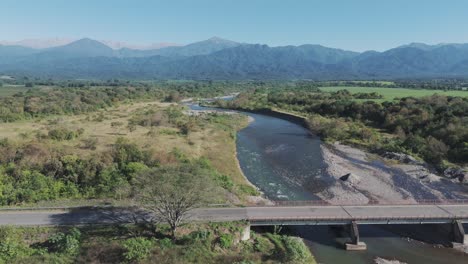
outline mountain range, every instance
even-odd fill
[[[311,45],[272,47],[265,45],[240,43],[215,37],[210,39],[182,46],[171,46],[153,49],[144,49],[124,48],[114,49],[101,42],[85,38],[60,46],[38,49],[17,45],[0,45],[0,75],[31,76],[47,78],[92,79],[122,78],[129,79],[314,79],[321,80],[332,79],[336,80],[365,79],[437,78],[468,78],[468,44],[447,44],[429,45],[421,43],[413,43],[381,52],[374,51],[356,52],[330,48],[319,45]]]

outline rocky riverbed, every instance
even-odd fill
[[[456,199],[468,199],[468,186],[458,181],[439,176],[431,172],[424,163],[412,162],[406,163],[380,157],[352,147],[338,143],[321,146],[322,155],[327,165],[328,176],[322,176],[322,181],[326,182],[327,188],[315,194],[331,203],[338,204],[395,203],[416,203],[422,200],[435,200],[440,201]]]

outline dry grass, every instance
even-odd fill
[[[136,126],[131,132],[127,127],[129,119],[137,113],[147,109],[164,109],[172,104],[167,103],[153,102],[141,102],[130,104],[122,105],[97,112],[72,116],[58,116],[1,124],[0,129],[0,138],[7,138],[15,142],[26,142],[36,140],[36,133],[47,134],[48,130],[54,127],[64,127],[71,130],[84,129],[83,135],[75,139],[66,141],[47,140],[46,144],[67,154],[72,154],[81,157],[87,157],[93,154],[109,151],[113,143],[120,137],[124,137],[135,143],[144,150],[150,150],[162,164],[174,162],[174,156],[170,154],[175,148],[189,158],[197,158],[204,157],[208,158],[213,166],[221,173],[229,176],[236,185],[248,185],[247,181],[240,170],[237,159],[235,155],[236,147],[232,131],[226,130],[216,124],[208,122],[186,136],[180,134],[177,128],[162,125],[155,127]],[[92,139],[97,139],[96,149],[85,148],[83,140]],[[247,124],[247,118],[242,122],[238,122],[238,129]]]

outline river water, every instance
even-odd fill
[[[320,145],[320,139],[301,126],[292,122],[274,117],[259,114],[245,113],[254,119],[247,127],[238,132],[237,139],[237,155],[242,170],[246,177],[263,192],[270,200],[317,200],[314,191],[327,187],[315,177],[326,172],[326,165],[321,154]],[[310,226],[294,227],[291,231],[304,239],[318,262],[327,264],[344,263],[350,264],[373,263],[376,257],[400,261],[411,264],[468,263],[468,256],[451,248],[439,247],[403,237],[389,230],[404,229],[413,235],[422,234],[421,238],[439,241],[448,238],[448,232],[445,236],[435,232],[438,227],[414,225],[407,227],[390,226],[392,227],[360,226],[361,241],[365,242],[369,248],[365,251],[351,252],[343,250],[341,245],[348,239],[346,234],[342,230],[325,226]],[[202,109],[193,105],[192,109]]]

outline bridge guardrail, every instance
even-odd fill
[[[468,199],[453,199],[447,200],[427,199],[422,200],[413,200],[393,202],[389,201],[383,201],[375,202],[377,201],[372,201],[366,204],[362,204],[350,202],[345,202],[331,203],[326,201],[320,200],[296,201],[286,201],[282,200],[274,201],[270,204],[258,205],[249,205],[249,207],[256,207],[293,206],[370,206],[379,205],[383,206],[387,205],[391,206],[406,205],[449,205],[468,204]]]
[[[468,219],[468,215],[454,215],[450,216],[446,215],[421,215],[417,216],[401,216],[363,217],[320,217],[322,216],[314,217],[279,217],[271,218],[253,217],[249,217],[247,220],[251,222],[266,222],[289,221],[295,222],[312,221],[322,222],[325,221],[380,221],[417,220],[438,220],[440,219],[449,220]]]

